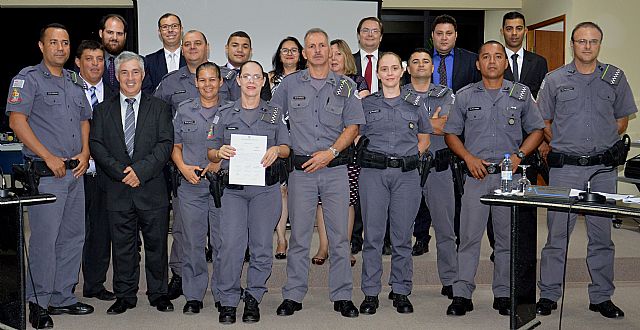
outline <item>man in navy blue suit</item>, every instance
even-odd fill
[[[181,53],[181,46],[183,31],[181,20],[176,14],[170,13],[166,13],[158,19],[158,33],[162,41],[163,47],[157,51],[146,56],[145,59],[145,76],[142,89],[147,93],[152,94],[164,76],[168,73],[176,70],[187,64]]]

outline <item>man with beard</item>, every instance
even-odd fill
[[[127,22],[121,15],[115,14],[108,14],[103,17],[100,22],[100,27],[98,33],[105,50],[105,56],[104,60],[105,66],[103,77],[103,81],[111,87],[117,90],[119,86],[115,76],[115,68],[114,63],[115,57],[121,53],[124,49],[126,40]]]

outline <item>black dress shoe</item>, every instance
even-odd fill
[[[189,315],[198,314],[203,307],[203,303],[201,301],[193,300],[189,300],[191,301],[187,301],[183,309],[183,313]]]
[[[302,308],[302,303],[299,303],[289,299],[284,299],[284,300],[277,309],[277,315],[282,316],[288,316],[293,315],[295,311],[300,311]]]
[[[500,315],[504,315],[506,316],[510,315],[511,307],[511,302],[510,298],[506,297],[495,297],[493,303],[493,309],[498,311]]]
[[[544,298],[540,298],[538,302],[536,304],[536,312],[537,314],[545,316],[550,315],[552,310],[556,310],[557,308],[557,303],[549,299]]]
[[[364,314],[371,315],[375,314],[379,305],[379,300],[377,296],[365,296],[365,298],[361,304],[359,309],[360,313]]]
[[[424,254],[425,253],[429,252],[429,241],[427,240],[416,240],[416,241],[412,249],[412,256],[419,256]]]
[[[216,301],[214,305],[217,311],[219,312],[221,311],[221,307],[222,307],[219,301]]]
[[[115,315],[124,313],[127,309],[131,309],[135,307],[136,305],[128,302],[122,299],[116,299],[115,303],[107,310],[107,314],[111,315]]]
[[[460,316],[464,315],[468,312],[473,311],[473,304],[471,299],[467,299],[462,297],[453,297],[453,301],[448,307],[446,313],[448,315],[456,316]]]
[[[390,244],[385,243],[383,246],[382,253],[384,255],[391,255],[392,253],[392,249]]]
[[[78,315],[84,315],[93,313],[94,309],[92,306],[79,302],[71,305],[55,307],[56,306],[49,306],[48,311],[50,315],[59,315],[63,314]]]
[[[82,294],[86,298],[97,298],[98,300],[107,301],[112,301],[116,299],[116,297],[114,293],[109,291],[105,289],[102,289],[102,290],[96,293]]]
[[[445,285],[447,286],[443,286],[441,290],[441,295],[445,296],[449,299],[453,299],[453,290],[452,285]]]
[[[174,274],[173,275],[168,285],[168,291],[167,296],[169,300],[174,300],[181,296],[183,294],[182,287],[182,280],[181,276]]]
[[[53,321],[48,313],[47,309],[41,307],[35,303],[29,302],[29,321],[33,328],[37,329],[41,329],[52,328],[54,327]]]
[[[362,244],[353,243],[352,241],[351,248],[351,253],[355,255],[362,251]]]
[[[389,301],[390,300],[394,300],[395,298],[395,293],[392,291],[391,291],[388,296]]]
[[[395,294],[394,297],[393,302],[393,306],[396,307],[397,312],[402,314],[407,313],[413,313],[413,307],[410,301],[409,300],[407,295],[397,294]]]
[[[334,311],[339,311],[343,317],[358,317],[359,313],[358,309],[355,306],[352,301],[348,300],[342,300],[338,301],[334,301]]]
[[[244,309],[242,317],[242,321],[245,323],[252,323],[259,322],[260,318],[259,304],[255,298],[246,292],[244,300]]]
[[[174,311],[174,307],[170,300],[167,296],[160,296],[160,297],[151,302],[150,304],[152,307],[156,307],[157,310],[163,312],[170,312]]]
[[[236,322],[236,307],[226,306],[222,306],[219,313],[219,323],[226,324],[232,324]]]
[[[589,307],[590,310],[596,312],[600,312],[601,315],[608,318],[624,318],[624,312],[614,304],[611,300],[607,300],[598,304],[590,304]]]

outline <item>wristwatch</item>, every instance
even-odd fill
[[[519,150],[516,154],[516,156],[522,160],[522,159],[526,157],[526,155],[523,151]]]
[[[338,156],[339,155],[339,151],[335,148],[332,146],[327,150],[331,151],[334,157],[334,158]]]

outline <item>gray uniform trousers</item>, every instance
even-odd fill
[[[85,234],[85,202],[83,177],[75,179],[70,169],[63,178],[41,177],[38,188],[41,193],[50,193],[56,196],[56,202],[28,207],[31,236],[29,240],[29,258],[30,264],[29,269],[33,278],[33,285],[28,273],[26,279],[26,299],[31,302],[36,303],[36,294],[38,303],[42,307],[54,306],[58,307],[75,304],[77,300],[72,291],[78,280]]]
[[[588,238],[587,255],[586,261],[592,282],[588,288],[590,303],[597,304],[610,299],[616,289],[613,283],[614,273],[614,244],[611,239],[611,218],[586,215],[586,226]],[[540,297],[556,301],[560,298],[562,290],[563,267],[566,251],[567,229],[567,212],[560,212],[548,211],[548,239],[541,253],[540,274],[540,280],[538,284],[540,291]],[[590,175],[604,166],[592,166],[586,167],[568,166],[561,168],[550,168],[550,185],[583,189]],[[617,171],[599,174],[591,182],[592,191],[612,193],[616,192],[616,181]],[[578,215],[572,213],[569,217],[569,234],[572,232]]]
[[[180,201],[179,197],[172,197],[173,215],[173,220],[171,228],[171,232],[173,239],[170,254],[169,262],[169,266],[173,274],[181,276],[182,272],[183,264],[183,253],[186,249],[182,246],[184,241],[183,232],[183,227],[181,214],[179,204],[180,206]],[[204,254],[204,250],[202,253]]]
[[[452,285],[456,278],[458,265],[457,260],[457,255],[456,236],[454,228],[455,202],[454,188],[451,169],[448,169],[437,173],[433,168],[422,190],[423,194],[430,213],[435,234],[437,257],[437,264],[440,281],[445,286]]]
[[[411,244],[414,221],[420,205],[421,195],[418,170],[403,172],[398,168],[389,168],[382,170],[362,167],[360,177],[360,191],[362,214],[364,229],[363,260],[361,289],[366,296],[377,296],[381,291],[382,261],[382,250],[386,227],[387,217],[390,222],[390,236],[392,248],[390,284],[394,293],[405,295],[410,295],[412,288],[413,265]]]
[[[219,225],[221,244],[214,266],[214,273],[217,277],[216,288],[222,306],[237,306],[241,296],[241,277],[247,243],[251,254],[247,274],[247,286],[244,292],[249,294],[259,302],[267,291],[266,283],[271,274],[273,259],[273,234],[281,212],[282,203],[279,184],[274,184],[270,186],[244,186],[244,190],[225,189],[222,198],[222,211]]]
[[[478,180],[472,177],[468,177],[464,186],[464,194],[461,200],[460,229],[460,244],[458,250],[458,276],[453,285],[454,296],[471,299],[475,286],[475,276],[478,268],[481,243],[487,224],[490,209],[494,228],[495,248],[494,275],[492,285],[494,297],[510,297],[510,232],[511,224],[509,207],[491,206],[482,204],[480,200],[481,196],[492,192],[500,186],[500,174],[489,174],[482,180]],[[521,175],[514,175],[512,180],[517,181]]]
[[[331,301],[351,300],[353,285],[353,276],[350,265],[350,250],[348,232],[349,183],[346,164],[330,168],[324,168],[312,173],[306,173],[300,170],[295,170],[289,175],[288,198],[289,214],[291,225],[291,234],[287,259],[287,281],[283,289],[283,298],[301,303],[308,289],[308,278],[310,262],[309,251],[314,228],[315,216],[319,195],[322,201],[323,213],[329,244],[329,288]]]
[[[212,196],[209,191],[209,180],[201,179],[199,184],[194,185],[181,178],[182,182],[178,188],[179,202],[178,207],[182,216],[183,234],[184,241],[182,243],[183,250],[182,275],[182,285],[183,293],[187,301],[192,300],[203,301],[209,281],[208,266],[204,252],[207,245],[207,232],[208,228],[212,245],[212,254],[215,261],[220,244],[219,219],[220,209],[215,208]],[[215,301],[219,301],[215,290],[217,278],[211,275],[211,289]]]

